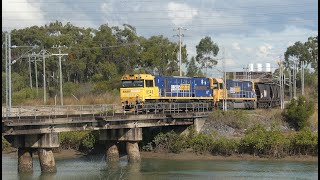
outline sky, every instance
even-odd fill
[[[277,62],[281,59],[288,46],[293,45],[296,41],[306,42],[309,36],[318,36],[318,0],[312,0],[269,0],[265,1],[253,0],[178,0],[174,1],[164,0],[79,0],[75,1],[69,0],[2,0],[2,31],[8,31],[37,25],[41,26],[57,20],[64,23],[68,22],[79,27],[89,27],[97,29],[103,24],[122,27],[125,23],[135,27],[138,35],[148,37],[162,35],[175,42],[179,42],[178,31],[173,30],[179,27],[186,28],[182,32],[182,44],[187,46],[188,59],[196,55],[196,46],[204,36],[209,36],[220,48],[218,56],[219,61],[217,67],[208,71],[208,76],[218,76],[222,70],[222,60],[225,60],[227,71],[240,71],[253,62],[255,69],[260,62],[265,70],[265,63],[270,63],[273,71],[277,66]]]

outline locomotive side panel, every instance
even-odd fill
[[[156,76],[155,79],[156,85],[159,89],[159,97],[186,97],[181,99],[194,99],[197,97],[212,97],[212,90],[210,87],[210,82],[208,78],[197,78],[177,77],[172,77]]]

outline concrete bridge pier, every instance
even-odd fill
[[[138,142],[131,141],[127,141],[129,142],[126,142],[126,148],[128,160],[128,162],[139,162],[141,161],[139,149]]]
[[[110,141],[106,143],[106,161],[109,162],[115,162],[119,161],[119,152],[118,148],[117,143],[116,141]]]
[[[32,152],[30,148],[18,148],[18,172],[21,173],[28,173],[33,172],[33,167]]]
[[[57,172],[57,170],[54,157],[52,150],[52,148],[59,147],[60,145],[60,141],[59,134],[57,133],[49,133],[47,134],[39,134],[21,135],[13,136],[12,143],[13,147],[18,148],[18,172],[32,172],[33,165],[32,162],[32,151],[37,149],[42,173],[53,173]]]
[[[115,143],[119,141],[126,142],[126,149],[128,156],[128,161],[131,162],[139,162],[140,160],[140,154],[138,144],[138,142],[142,140],[142,128],[124,128],[122,129],[101,130],[100,129],[100,133],[99,140],[103,141],[107,141],[106,150],[107,154],[106,160],[109,161],[115,161],[119,159],[119,153],[118,148]]]
[[[52,149],[43,148],[39,148],[38,150],[38,154],[40,163],[41,171],[43,173],[56,173],[57,171],[56,165],[54,157],[52,150]]]

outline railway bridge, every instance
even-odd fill
[[[208,104],[203,103],[189,104],[166,104],[167,109],[153,109],[153,112],[146,110],[143,114],[140,112],[127,112],[123,111],[122,107],[115,104],[67,106],[27,106],[13,107],[8,117],[2,108],[2,135],[10,142],[13,147],[18,148],[18,172],[33,172],[32,153],[37,151],[42,172],[56,172],[57,170],[52,149],[60,146],[59,132],[84,131],[90,130],[99,131],[99,140],[106,144],[106,162],[119,161],[119,152],[117,142],[121,141],[126,143],[126,149],[128,156],[128,161],[133,162],[140,161],[140,156],[138,142],[142,140],[142,128],[166,126],[181,127],[187,127],[194,124],[196,131],[200,130],[208,116]],[[158,107],[165,107],[160,105]]]

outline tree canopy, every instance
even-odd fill
[[[206,72],[207,70],[207,68],[211,68],[218,63],[213,57],[217,56],[219,49],[218,45],[211,40],[211,39],[212,38],[207,36],[202,39],[201,39],[199,43],[196,47],[196,53],[197,51],[196,60],[200,64],[202,68],[206,68]]]
[[[309,37],[307,42],[302,42],[298,41],[294,43],[294,45],[288,47],[285,53],[284,52],[285,60],[285,67],[288,68],[292,65],[294,59],[298,60],[298,64],[299,68],[301,66],[301,62],[304,61],[306,66],[311,65],[312,68],[317,72],[318,72],[318,36],[314,37]]]
[[[20,57],[24,54],[38,53],[42,48],[52,53],[58,53],[59,49],[53,47],[61,46],[61,53],[68,53],[68,56],[63,57],[62,66],[63,82],[82,83],[91,83],[98,87],[105,86],[107,91],[118,87],[122,74],[144,73],[148,73],[156,75],[179,75],[178,58],[179,47],[176,42],[172,42],[168,38],[161,35],[148,37],[139,36],[133,26],[126,24],[120,27],[117,26],[111,27],[107,24],[102,24],[98,29],[77,27],[69,23],[64,24],[58,21],[42,26],[36,26],[20,29],[15,29],[11,31],[11,44],[19,46],[34,45],[36,44],[40,47],[31,51],[30,48],[18,48],[12,49],[12,60]],[[58,56],[50,56],[45,63],[47,85],[49,89],[58,88],[59,71],[58,60]],[[12,66],[12,72],[22,77],[17,79],[23,83],[26,89],[29,85],[29,58],[26,56]],[[42,57],[38,57],[36,62],[37,64],[38,81],[39,87],[42,87],[42,74],[43,70],[42,61]],[[31,57],[31,69],[33,88],[35,85],[35,57]],[[187,63],[187,55],[186,46],[182,46],[182,62]],[[5,57],[2,60],[2,72],[5,72]],[[3,43],[5,40],[5,32],[2,32]],[[2,51],[3,57],[6,51],[3,46]]]

